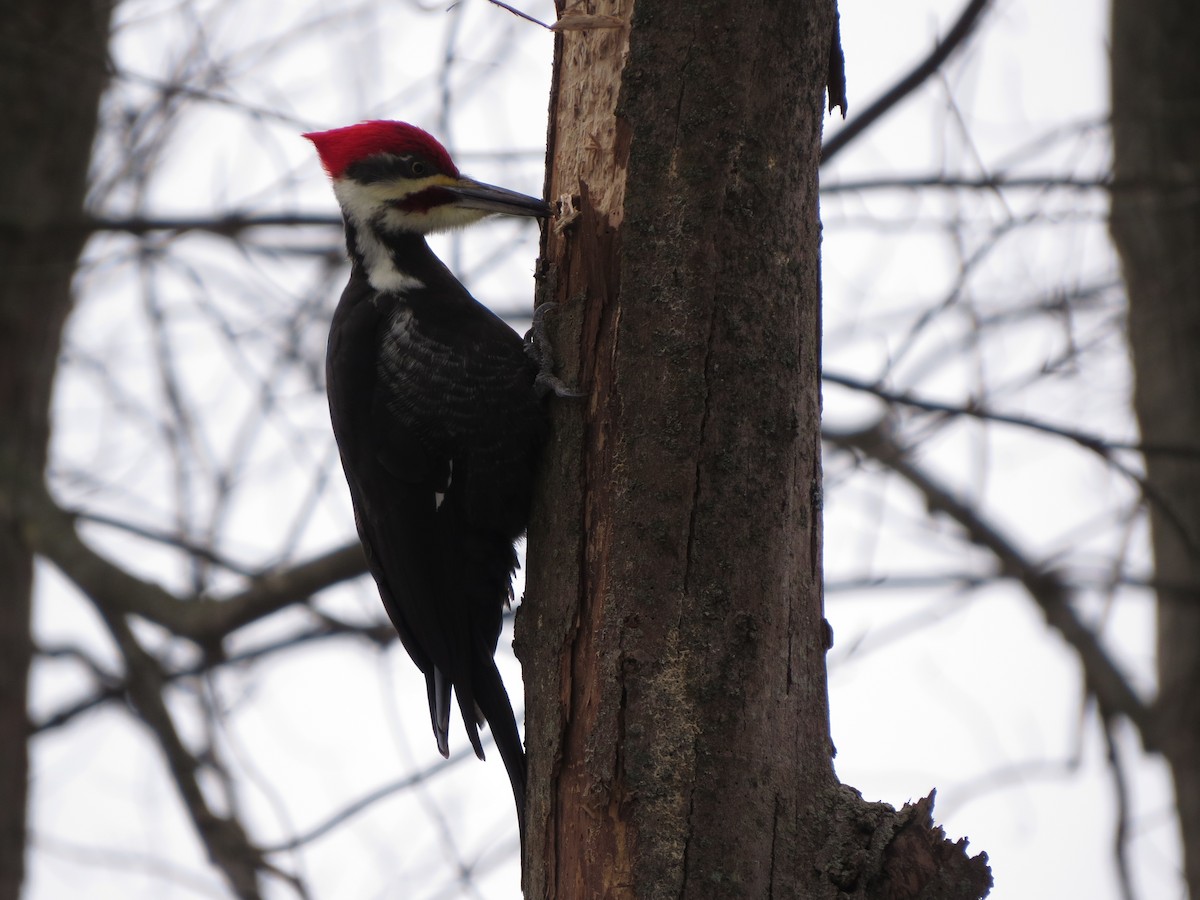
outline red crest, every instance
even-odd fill
[[[388,153],[396,155],[417,154],[427,159],[442,173],[457,177],[458,170],[443,146],[426,131],[403,122],[384,120],[374,120],[331,130],[304,134],[315,146],[323,166],[332,179],[339,179],[351,164],[377,153]]]

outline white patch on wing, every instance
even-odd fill
[[[453,462],[451,459],[448,464],[449,471],[448,472],[446,484],[446,489],[448,490],[452,481],[453,473]],[[445,497],[445,492],[435,492],[435,508],[439,509]]]

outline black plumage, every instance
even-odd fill
[[[533,388],[538,371],[515,332],[470,295],[434,255],[421,235],[402,235],[388,245],[421,286],[401,293],[375,291],[360,260],[354,260],[351,277],[335,313],[328,343],[327,384],[333,425],[352,498],[359,533],[386,609],[408,653],[426,676],[431,716],[440,751],[446,755],[451,685],[471,742],[482,758],[475,706],[489,724],[511,780],[519,811],[524,807],[525,757],[511,705],[493,658],[517,560],[513,544],[526,529],[537,457],[545,433],[544,415]]]

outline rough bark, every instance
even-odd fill
[[[80,221],[100,94],[104,86],[111,3],[100,0],[64,0],[52,4],[27,0],[7,6],[0,20],[0,103],[5,119],[0,136],[0,566],[0,900],[14,900],[19,896],[24,869],[26,787],[28,763],[26,698],[31,655],[30,612],[33,560],[19,527],[19,511],[26,488],[42,479],[49,436],[49,405],[62,328],[71,303],[71,279],[83,244],[83,230],[63,225]]]
[[[825,664],[829,636],[822,609],[821,554],[819,226],[816,173],[835,8],[832,0],[787,3],[602,0],[588,5],[588,17],[561,20],[551,112],[548,197],[563,199],[564,213],[546,232],[541,299],[559,303],[552,319],[567,378],[586,390],[586,400],[557,402],[554,439],[531,532],[528,595],[518,618],[517,651],[525,667],[530,783],[525,874],[526,897],[907,897],[978,897],[987,892],[987,871],[932,827],[926,804],[896,812],[838,785],[832,769]],[[946,877],[961,862],[966,879]]]
[[[1111,227],[1121,259],[1129,298],[1129,334],[1136,381],[1134,403],[1145,445],[1150,516],[1158,598],[1159,741],[1173,772],[1183,837],[1186,876],[1192,897],[1200,897],[1200,679],[1200,99],[1200,6],[1191,0],[1113,0],[1112,87],[1115,181]]]

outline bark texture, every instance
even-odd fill
[[[0,105],[6,119],[0,133],[0,900],[16,900],[23,880],[28,766],[26,698],[31,651],[30,618],[33,560],[20,526],[20,509],[30,486],[40,484],[47,457],[50,399],[62,328],[71,304],[71,280],[85,237],[80,222],[99,99],[106,77],[106,52],[112,3],[101,0],[64,0],[52,4],[26,0],[8,4],[0,21]]]
[[[817,172],[825,83],[834,46],[834,0],[775,3],[753,0],[594,0],[585,7],[560,5],[546,194],[563,208],[546,233],[539,300],[559,304],[550,319],[565,378],[583,388],[587,399],[555,402],[553,439],[530,532],[527,598],[518,615],[516,649],[525,667],[527,744],[530,766],[524,881],[526,898],[914,898],[962,900],[984,896],[991,882],[984,855],[971,859],[931,822],[932,797],[899,811],[869,802],[835,780],[828,718],[825,655],[831,640],[822,609],[820,425],[820,292]]]
[[[1200,897],[1200,675],[1200,52],[1200,6],[1192,0],[1114,0],[1112,35],[1112,101],[1116,188],[1113,199],[1111,229],[1121,258],[1129,299],[1129,328],[1136,383],[1134,403],[1145,445],[1150,515],[1158,597],[1159,741],[1173,772],[1183,837],[1186,876],[1192,897]]]
[[[559,304],[554,324],[561,344],[580,335],[564,373],[588,392],[587,400],[559,402],[543,501],[530,534],[530,596],[519,617],[517,650],[526,666],[531,783],[527,897],[728,897],[819,896],[822,808],[835,796],[827,711],[820,538],[819,241],[816,170],[834,9],[832,2],[609,2],[591,4],[589,27],[560,34],[548,193],[574,209],[548,230],[544,288]]]

